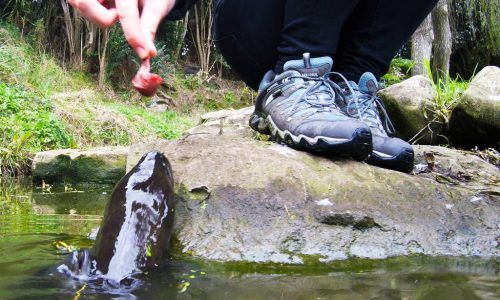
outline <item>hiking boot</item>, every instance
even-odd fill
[[[302,60],[289,61],[284,65],[284,73],[277,75],[271,70],[264,77],[260,86],[254,112],[250,120],[250,126],[255,130],[263,134],[271,135],[272,139],[278,142],[283,142],[296,149],[319,152],[327,154],[349,156],[359,160],[365,160],[372,151],[372,141],[370,128],[361,121],[347,116],[336,104],[335,98],[341,93],[340,88],[328,79],[324,75],[331,71],[333,60],[329,57],[324,57],[311,59],[307,53]]]
[[[344,102],[338,104],[347,115],[357,118],[365,123],[371,128],[373,143],[373,151],[367,160],[370,164],[399,171],[408,173],[413,170],[414,162],[414,152],[412,146],[408,143],[398,138],[389,137],[388,133],[393,134],[396,132],[389,118],[382,100],[376,94],[378,90],[378,81],[372,73],[368,72],[360,77],[359,85],[352,81],[348,81],[340,73],[331,73],[341,77],[343,82],[339,84],[343,91],[345,97]]]

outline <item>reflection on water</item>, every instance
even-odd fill
[[[57,240],[78,247],[91,247],[92,241],[86,238],[87,234],[98,225],[111,188],[91,186],[79,187],[56,187],[32,188],[28,185],[3,181],[0,186],[0,299],[223,299],[453,299],[500,299],[499,260],[404,258],[381,261],[353,261],[317,266],[295,266],[209,263],[190,259],[174,253],[175,259],[159,270],[145,275],[139,288],[132,292],[105,290],[50,275],[65,258],[52,244]]]

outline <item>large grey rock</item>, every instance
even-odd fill
[[[421,138],[417,141],[422,144],[434,144],[437,140],[437,135],[443,128],[432,120],[432,104],[437,94],[431,81],[426,77],[421,75],[417,75],[398,84],[392,85],[380,91],[379,95],[384,102],[386,106],[388,113],[396,128],[398,136],[406,140],[410,140],[417,135]],[[430,126],[431,130],[427,130],[426,126]]]
[[[490,66],[485,68],[477,74],[453,111],[449,127],[452,139],[455,144],[465,146],[485,146],[496,147],[500,146],[500,68],[494,66]]]
[[[183,252],[204,259],[227,261],[298,263],[339,260],[355,257],[376,259],[413,254],[494,257],[500,255],[500,210],[498,194],[484,189],[470,189],[466,186],[437,181],[432,172],[423,174],[426,178],[394,172],[347,160],[332,160],[293,150],[284,146],[231,136],[208,135],[190,135],[178,141],[166,141],[132,146],[128,158],[128,169],[132,167],[144,153],[153,150],[162,151],[171,161],[175,175],[177,204],[175,233]],[[498,178],[498,171],[489,167],[488,171]],[[485,162],[478,161],[478,168],[484,167]],[[462,153],[456,152],[457,159],[461,160]],[[440,148],[432,148],[436,152],[440,152]]]
[[[48,183],[73,182],[99,183],[106,184],[115,184],[125,175],[128,147],[106,147],[87,150],[80,150],[70,149],[49,151],[37,153],[33,159],[32,170],[34,183],[44,181]]]

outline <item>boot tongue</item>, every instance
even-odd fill
[[[359,90],[363,93],[371,94],[375,94],[378,90],[378,82],[376,78],[372,73],[368,72],[366,72],[360,77],[359,84]]]
[[[333,64],[332,58],[325,56],[326,57],[313,58],[311,59],[309,53],[305,53],[302,60],[292,60],[285,63],[284,67],[284,71],[294,70],[299,72],[301,75],[309,77],[321,77],[327,73],[331,71]]]

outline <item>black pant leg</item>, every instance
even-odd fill
[[[233,70],[237,73],[244,82],[256,90],[264,74],[269,70],[274,69],[278,56],[277,48],[280,41],[280,36],[283,25],[283,20],[285,0],[216,0],[214,22],[215,38],[215,42],[219,50]]]
[[[361,0],[347,21],[342,31],[337,53],[334,62],[336,71],[343,73],[348,79],[357,81],[364,72],[371,71],[378,79],[387,72],[390,62],[397,52],[407,41],[439,0],[410,0],[406,1],[396,0]]]
[[[351,14],[360,0],[286,0],[283,28],[281,36],[281,41],[278,47],[279,54],[276,71],[280,72],[285,62],[292,59],[301,59],[302,53],[309,52],[314,57],[329,56],[334,57],[338,47],[342,26]]]
[[[273,69],[280,73],[285,62],[292,59],[299,59],[304,52],[310,52],[313,57],[326,56],[335,56],[341,32],[342,26],[354,9],[360,0],[220,0],[216,3],[215,28],[215,40],[220,51],[234,71],[250,86],[256,90],[262,77],[268,70]]]

